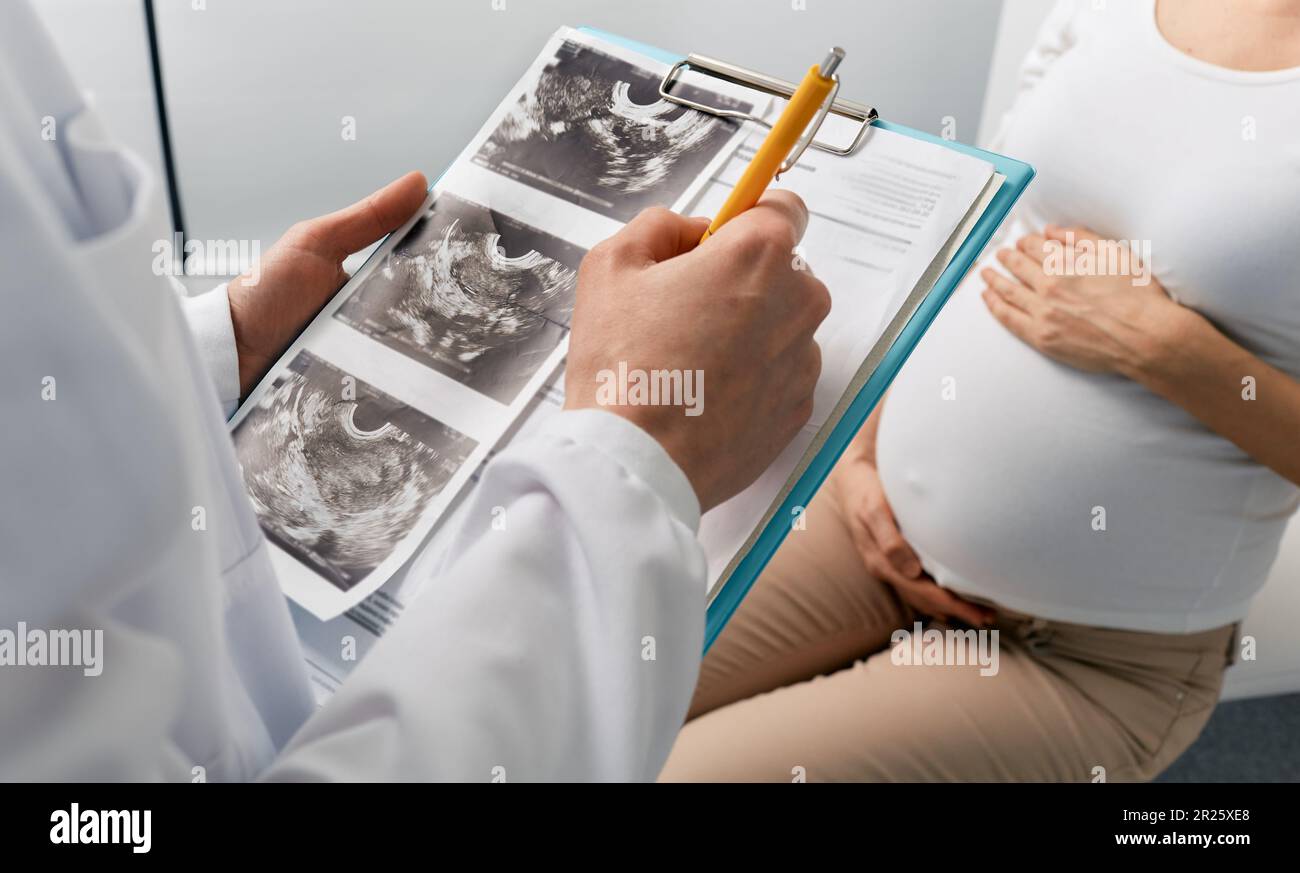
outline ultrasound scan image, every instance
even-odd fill
[[[577,270],[585,251],[507,216],[444,192],[379,266],[357,288],[336,312],[335,317],[382,343],[502,403],[509,405],[567,334],[573,310]]]
[[[376,568],[413,529],[425,509],[464,463],[475,446],[473,440],[369,386],[306,351],[300,352],[234,432],[234,440],[245,483],[266,536],[290,555],[345,592]]]
[[[671,206],[735,133],[736,123],[660,99],[658,91],[661,77],[589,47],[565,41],[532,88],[525,93],[476,154],[474,163],[528,185],[625,223],[648,205]],[[678,83],[673,93],[705,104],[747,112],[751,104]]]

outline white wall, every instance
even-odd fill
[[[842,68],[844,95],[877,105],[886,117],[934,132],[949,114],[957,120],[958,136],[975,137],[1000,0],[503,0],[444,0],[208,0],[202,12],[179,0],[158,0],[160,38],[187,231],[195,237],[274,239],[292,220],[338,207],[411,168],[434,176],[447,165],[529,64],[558,24],[592,25],[678,51],[705,53],[797,80],[832,44],[842,44],[849,54]],[[343,115],[357,119],[357,140],[348,143],[340,136]]]
[[[348,203],[409,168],[422,169],[432,177],[445,167],[559,24],[591,24],[684,52],[698,50],[794,79],[832,43],[846,46],[844,95],[877,105],[887,118],[935,132],[952,116],[960,139],[973,140],[979,127],[986,76],[1001,0],[662,0],[283,0],[201,0],[155,0],[181,200],[188,233],[197,238],[274,240],[292,221]],[[111,130],[162,171],[141,0],[33,0],[80,83],[90,89]],[[340,135],[342,115],[357,118],[358,139],[345,143]]]

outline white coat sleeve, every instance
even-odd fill
[[[687,714],[703,647],[706,562],[695,536],[700,507],[685,475],[649,435],[611,412],[588,410],[559,413],[538,435],[504,452],[487,467],[441,571],[324,708],[308,721],[267,774],[272,779],[423,779],[477,781],[577,780],[649,780],[656,777]]]
[[[210,291],[193,296],[185,296],[181,285],[179,300],[202,361],[215,387],[225,417],[229,418],[237,407],[240,397],[240,387],[237,352],[228,296],[228,285],[223,283]]]

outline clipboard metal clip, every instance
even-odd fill
[[[856,151],[879,116],[875,108],[853,101],[838,98],[840,83],[838,74],[832,74],[834,85],[820,111],[780,168],[778,174],[788,173],[809,146],[835,155],[846,156]],[[752,70],[702,55],[691,54],[673,65],[660,82],[659,94],[662,99],[719,117],[754,122],[770,130],[772,123],[751,113],[711,106],[671,93],[672,87],[679,82],[684,71],[692,70],[773,96],[789,99],[797,90],[795,84]],[[827,116],[831,113],[858,122],[860,126],[851,143],[846,146],[839,146],[815,138]]]

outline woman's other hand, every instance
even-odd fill
[[[839,498],[852,538],[868,572],[878,579],[894,587],[902,600],[917,611],[946,622],[955,618],[977,627],[993,623],[996,617],[992,610],[964,599],[937,584],[924,570],[914,551],[901,534],[886,497],[874,460],[874,421],[868,421],[868,439],[856,441],[837,468]]]

